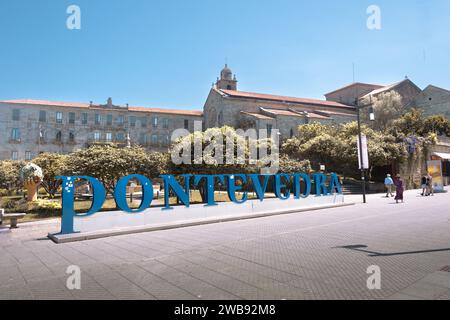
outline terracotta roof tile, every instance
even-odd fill
[[[354,107],[346,105],[337,102],[324,100],[301,98],[291,97],[275,95],[247,92],[221,89],[220,91],[227,95],[231,97],[253,99],[257,99],[273,101],[291,103],[298,103],[302,104],[315,105],[335,107],[350,109],[354,109]]]
[[[284,116],[295,117],[304,117],[304,115],[299,114],[299,113],[288,110],[279,109],[275,109],[261,108],[261,110],[271,114]]]
[[[330,120],[333,119],[328,116],[323,115],[316,113],[312,112],[308,112],[307,115],[308,118],[321,119],[326,119]]]
[[[363,83],[359,82],[355,82],[350,84],[349,84],[342,87],[334,90],[325,94],[325,96],[350,88],[357,85],[362,86],[373,87],[371,88],[376,89],[384,87],[384,85],[375,84]]]
[[[0,101],[0,103],[16,104],[20,104],[42,106],[64,107],[85,108],[105,110],[121,110],[126,111],[145,112],[154,113],[173,114],[193,116],[202,116],[204,112],[196,110],[181,110],[158,108],[153,108],[139,107],[129,106],[128,108],[124,107],[121,109],[107,109],[99,105],[92,105],[84,103],[60,102],[51,101],[43,100],[36,100],[23,99],[19,100],[4,100]]]
[[[274,118],[261,114],[257,113],[254,113],[242,111],[239,113],[246,115],[252,116],[259,119],[266,120],[274,120]]]

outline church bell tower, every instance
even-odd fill
[[[225,66],[222,70],[220,74],[220,79],[218,78],[216,82],[216,85],[217,89],[228,90],[237,90],[237,81],[236,77],[228,67],[226,63]]]

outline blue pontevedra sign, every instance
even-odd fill
[[[322,173],[316,173],[311,175],[304,173],[287,174],[281,173],[273,175],[246,174],[210,175],[179,175],[184,178],[181,186],[174,175],[160,175],[164,183],[164,205],[161,210],[172,209],[169,202],[169,195],[171,191],[187,208],[190,204],[189,191],[190,186],[197,187],[202,180],[206,183],[206,192],[207,202],[204,206],[213,206],[217,205],[214,198],[214,185],[218,182],[227,187],[228,198],[235,203],[240,204],[248,200],[247,192],[242,191],[242,185],[251,180],[256,197],[262,202],[270,179],[273,176],[273,189],[276,197],[283,201],[291,198],[291,191],[286,184],[290,181],[293,187],[292,193],[295,199],[307,198],[311,193],[312,181],[315,187],[315,196],[325,196],[330,195],[334,192],[341,193],[341,188],[338,177],[335,173],[330,174],[330,178],[327,185],[327,176]],[[74,218],[91,216],[101,209],[106,198],[106,191],[102,183],[93,177],[85,176],[60,176],[63,182],[62,197],[62,213],[61,234],[67,234],[74,233]],[[150,179],[142,175],[135,174],[124,177],[119,180],[114,191],[114,198],[118,207],[122,210],[129,213],[139,213],[149,208],[153,199],[153,185]],[[85,180],[91,184],[93,193],[91,209],[86,213],[78,214],[74,211],[74,195],[75,191],[74,182],[80,179]],[[139,208],[133,210],[128,206],[126,198],[126,188],[130,180],[138,180],[142,186],[142,199]],[[242,199],[236,199],[236,191],[242,192]],[[236,184],[236,180],[240,180],[240,184]]]

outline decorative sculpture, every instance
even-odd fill
[[[29,163],[21,169],[20,174],[21,181],[23,181],[24,186],[27,190],[27,202],[37,201],[38,191],[38,186],[42,183],[44,175],[42,169],[34,163]]]

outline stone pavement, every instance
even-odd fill
[[[0,229],[0,299],[450,299],[450,193],[437,194],[433,197],[420,197],[417,191],[407,191],[405,204],[399,204],[380,195],[369,195],[367,205],[359,204],[354,206],[175,229],[62,244],[55,244],[46,238],[47,233],[58,231],[58,220],[52,220],[22,224],[20,228],[9,232],[5,229]],[[67,277],[66,271],[69,265],[79,266],[81,271],[81,290],[69,290],[66,285]],[[381,290],[369,290],[366,285],[368,277],[367,268],[375,264],[381,269]],[[362,196],[349,196],[350,200],[359,200]]]

